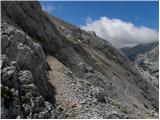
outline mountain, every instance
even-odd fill
[[[136,58],[135,59],[134,64],[135,64],[138,69],[139,67],[140,72],[142,72],[142,74],[151,80],[157,87],[158,89],[159,85],[159,45],[157,46],[149,51],[150,52],[147,52],[143,54],[138,54]]]
[[[158,45],[158,41],[154,41],[156,42],[145,43],[143,44],[139,44],[133,47],[126,47],[119,49],[132,61],[134,61],[137,55],[140,54],[144,54],[144,53],[149,51],[154,48]]]
[[[2,100],[1,104],[2,108],[1,115],[2,118],[82,118],[118,118],[158,118],[158,109],[159,100],[158,93],[158,88],[153,85],[152,82],[145,78],[129,60],[120,51],[115,48],[106,40],[100,38],[91,32],[84,31],[77,27],[48,14],[43,11],[39,3],[35,1],[2,1],[1,12],[2,16],[1,23],[2,46],[1,55],[1,72],[2,80],[1,84],[2,94]]]
[[[121,51],[131,60],[132,60],[135,65],[140,72],[147,78],[155,84],[155,85],[158,89],[159,83],[159,45],[158,41],[156,42],[147,43],[143,44],[140,44],[136,46],[129,48],[122,48]]]

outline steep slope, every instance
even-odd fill
[[[2,1],[2,20],[15,26],[23,31],[31,37],[37,42],[41,44],[44,50],[46,55],[51,55],[47,59],[51,69],[48,76],[50,83],[54,86],[57,93],[55,96],[54,91],[49,91],[53,94],[51,96],[56,98],[56,102],[55,105],[58,110],[57,118],[151,118],[157,118],[156,112],[158,111],[158,90],[151,82],[144,78],[144,76],[137,71],[137,70],[128,59],[124,56],[108,42],[92,34],[82,30],[79,28],[69,24],[62,21],[57,18],[49,16],[48,14],[42,11],[40,6],[38,2],[18,2],[14,1],[10,2],[6,2]],[[43,95],[43,90],[45,87],[41,90],[43,84],[39,83],[40,78],[39,80],[34,76],[36,80],[34,81],[39,90],[43,96],[47,98],[45,95],[49,93],[45,91]],[[69,106],[65,106],[69,98],[74,102]],[[14,59],[18,54],[10,52],[4,54],[8,56],[12,53]],[[34,73],[41,69],[45,73],[46,69],[39,68],[37,71],[31,71]],[[2,42],[2,46],[5,46],[5,42]],[[48,83],[47,79],[44,80],[49,84]],[[10,60],[13,57],[9,57]],[[50,90],[50,87],[47,88]],[[25,61],[24,59],[21,61]]]
[[[124,85],[128,86],[128,83],[123,83],[124,81],[122,80],[129,80],[129,81],[132,85],[136,82],[137,82],[137,86],[136,84],[133,89],[137,87],[143,88],[145,86],[139,86],[139,82],[141,81],[136,81],[137,77],[139,80],[139,78],[143,79],[143,77],[136,72],[136,70],[127,59],[122,55],[115,49],[106,41],[99,38],[91,34],[81,30],[62,21],[57,18],[54,17],[50,19],[55,23],[57,28],[60,32],[62,34],[67,37],[67,39],[75,44],[74,48],[87,64],[88,69],[88,65],[95,70],[97,70],[104,74],[108,78],[112,81],[113,87],[115,83],[115,87],[119,85],[119,91],[124,90]],[[80,62],[84,62],[79,60],[79,62],[75,61],[78,63],[74,63],[73,55],[69,55],[62,50],[61,52],[61,56],[56,55],[62,62],[75,71],[77,71],[76,66],[76,65]],[[141,80],[144,85],[148,84],[148,81],[144,80],[146,81]],[[63,53],[68,58],[63,61]],[[129,96],[133,95],[133,90],[130,94],[127,90]],[[124,95],[121,95],[117,97],[118,99],[122,97]],[[69,60],[69,58],[71,58],[69,62],[65,60]],[[110,82],[106,80],[105,80],[105,82]],[[73,63],[75,65],[72,67]],[[78,73],[80,73],[81,74],[79,70]],[[129,87],[130,89],[133,87]],[[84,69],[80,70],[83,71],[83,70]],[[112,79],[116,78],[115,79],[115,80]],[[91,82],[95,83],[92,81],[91,81]],[[84,57],[85,54],[86,56]],[[77,58],[78,60],[78,55]],[[83,76],[85,75],[84,73]]]
[[[132,61],[134,61],[135,60],[137,55],[139,54],[143,54],[147,52],[148,52],[154,48],[158,45],[158,41],[154,41],[156,42],[153,42],[142,44],[137,45],[133,47],[129,47],[121,48],[120,50]]]
[[[58,118],[110,118],[151,118],[156,117],[156,113],[149,111],[144,110],[142,106],[142,108],[137,106],[136,108],[132,106],[127,106],[116,100],[106,96],[106,91],[105,89],[99,86],[96,86],[90,82],[85,79],[79,78],[74,75],[71,71],[70,69],[65,66],[55,58],[51,56],[47,56],[47,60],[52,70],[51,72],[50,70],[48,77],[49,77],[49,81],[55,86],[57,95],[55,96],[57,101],[56,105],[58,110],[62,111],[60,112],[59,113]],[[93,71],[91,73],[91,70],[88,74],[88,76],[97,78],[106,79],[103,75],[97,72],[92,73]],[[108,87],[108,92],[107,94],[113,94],[112,91],[113,89],[111,83],[110,83]],[[94,80],[94,78],[91,79]]]
[[[133,60],[133,62],[139,71],[144,75],[147,80],[147,78],[151,81],[158,87],[159,85],[159,45],[158,40],[157,42],[153,42],[144,44],[142,44],[129,48],[122,48],[121,50],[132,62]]]
[[[158,88],[159,84],[159,44],[158,46],[150,50],[150,51],[143,54],[139,54],[137,55],[135,60],[134,62],[135,64],[145,76],[151,80]]]

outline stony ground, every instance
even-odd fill
[[[51,56],[47,56],[47,60],[49,65],[51,69],[49,72],[48,76],[49,80],[50,83],[55,86],[56,92],[55,97],[57,102],[56,103],[57,108],[56,108],[58,115],[59,113],[58,118],[78,118],[76,119],[82,118],[80,119],[85,118],[85,119],[90,118],[140,118],[144,117],[151,118],[156,118],[157,114],[158,113],[154,113],[154,111],[147,111],[143,113],[144,109],[137,106],[136,109],[134,107],[128,106],[122,106],[122,104],[117,101],[116,101],[111,98],[107,98],[104,93],[104,89],[97,87],[93,86],[93,84],[89,82],[84,79],[80,79],[75,76],[71,71],[71,70],[64,65],[58,60],[55,58]]]

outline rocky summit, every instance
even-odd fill
[[[138,68],[124,55],[107,41],[99,37],[92,31],[87,32],[73,25],[48,14],[42,10],[40,4],[36,1],[2,1],[1,4],[1,80],[1,118],[26,118],[24,119],[33,118],[65,118],[89,119],[93,118],[98,119],[100,118],[105,119],[151,118],[158,118],[159,104],[159,92],[157,87],[140,72]]]

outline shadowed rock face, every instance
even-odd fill
[[[50,97],[50,101],[54,102],[54,87],[49,84],[46,72],[48,70],[46,61],[45,60],[45,55],[41,46],[37,43],[33,42],[33,40],[22,31],[11,25],[3,21],[1,23],[1,33],[2,47],[1,52],[2,50],[1,65],[1,75],[2,81],[1,79],[1,84],[2,94],[1,92],[2,100],[2,118],[53,118],[55,117],[54,110],[55,110],[52,104],[44,100],[46,99],[49,100]]]
[[[38,2],[11,2],[7,1],[9,2],[3,2],[2,5],[2,19],[12,22],[12,23],[17,25],[23,29],[28,34],[34,38],[34,39],[39,41],[40,42],[41,42],[43,47],[46,52],[55,52],[55,50],[59,47],[64,47],[63,39],[59,38],[61,37],[56,30],[54,24],[51,24],[48,20],[48,19],[43,13],[43,11],[41,11],[41,7]],[[11,9],[8,9],[9,8]]]
[[[146,80],[142,74],[133,66],[131,62],[108,42],[96,36],[81,29],[49,15],[42,10],[38,2],[6,2],[2,1],[2,20],[9,26],[14,25],[10,29],[6,29],[4,25],[2,23],[2,31],[4,27],[4,32],[2,32],[2,54],[6,55],[10,61],[16,61],[19,67],[20,71],[29,70],[30,72],[23,72],[27,74],[32,73],[34,79],[32,80],[32,77],[26,78],[26,80],[21,79],[23,83],[29,84],[27,83],[30,81],[34,81],[35,87],[32,88],[45,98],[54,98],[55,94],[52,87],[48,81],[47,74],[48,66],[45,59],[45,55],[51,55],[51,60],[50,67],[53,61],[52,57],[57,58],[58,63],[63,63],[61,70],[51,67],[52,70],[61,74],[57,78],[57,82],[52,82],[55,78],[50,74],[48,75],[53,86],[58,86],[59,82],[64,83],[61,85],[68,90],[61,91],[64,96],[70,92],[75,104],[71,103],[71,109],[62,104],[66,102],[69,98],[62,99],[56,98],[55,110],[58,111],[57,116],[54,116],[54,108],[51,108],[52,113],[47,113],[48,116],[44,116],[45,114],[38,116],[33,113],[34,118],[94,118],[157,118],[156,113],[158,110],[158,90],[150,81]],[[16,112],[21,118],[26,115],[27,111],[22,112]],[[15,82],[15,86],[18,89],[22,86]],[[44,107],[40,113],[45,113],[47,107]],[[23,31],[19,34],[14,32],[16,30]],[[23,87],[25,94],[30,92]],[[4,108],[4,115],[13,112],[11,111],[6,113]],[[1,79],[5,80],[9,76],[8,75]],[[9,85],[12,85],[14,82],[12,80]],[[60,94],[58,90],[56,94]],[[34,107],[30,107],[30,109],[34,109]],[[6,86],[4,81],[3,86]],[[59,90],[59,87],[54,89]],[[21,111],[21,108],[16,111]]]

